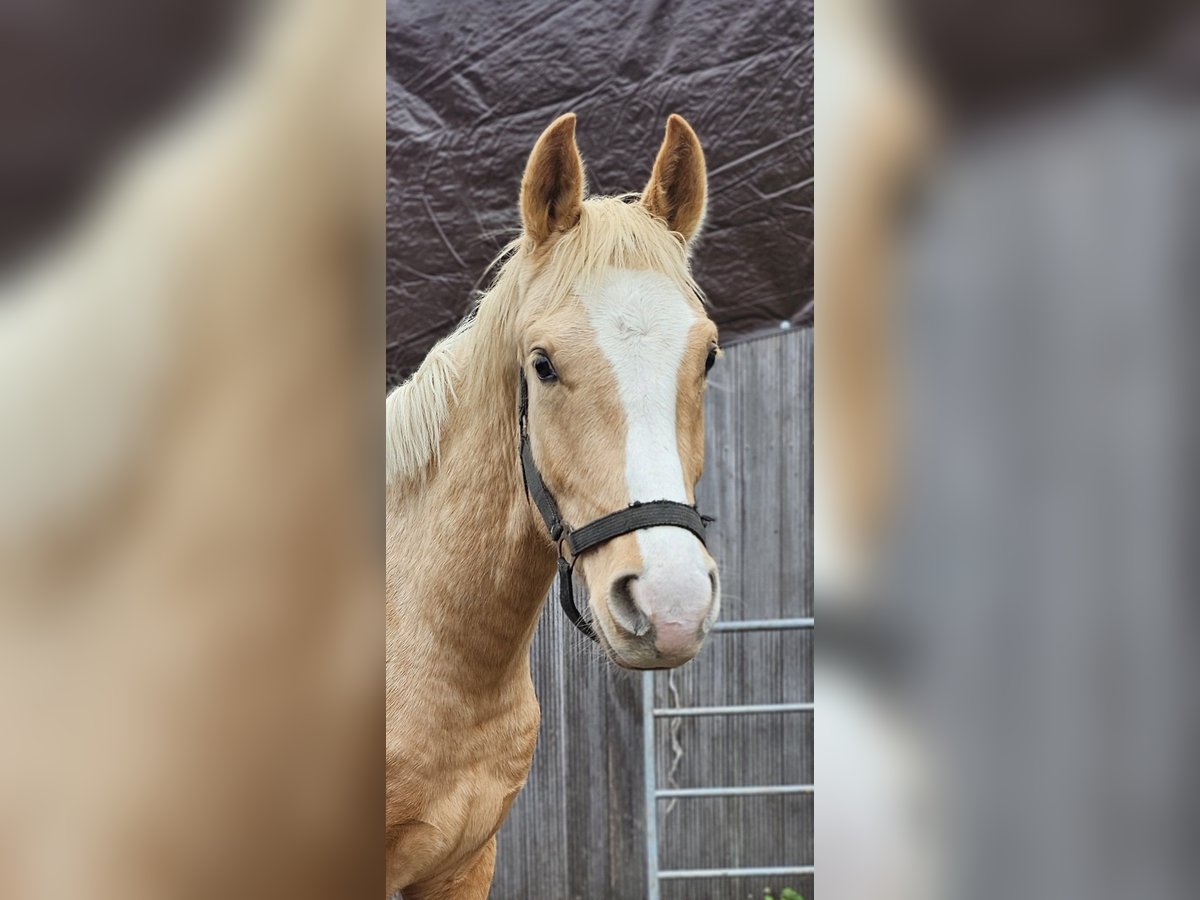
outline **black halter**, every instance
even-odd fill
[[[606,515],[576,529],[571,529],[563,519],[553,496],[542,478],[533,458],[528,431],[528,387],[525,374],[521,369],[519,395],[520,455],[526,492],[533,500],[543,519],[551,538],[558,547],[558,575],[560,604],[567,617],[581,632],[594,641],[599,640],[590,622],[584,619],[574,603],[572,577],[573,565],[581,554],[616,537],[646,528],[668,526],[684,528],[705,542],[705,526],[713,519],[699,514],[695,507],[682,503],[666,500],[633,503],[629,507]],[[572,556],[568,562],[564,552],[564,543]]]

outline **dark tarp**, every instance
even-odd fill
[[[436,340],[451,330],[486,283],[485,269],[500,248],[519,231],[518,190],[524,163],[539,133],[557,115],[571,110],[579,114],[578,137],[593,193],[620,193],[644,187],[669,114],[678,111],[695,127],[706,149],[711,182],[706,233],[695,255],[695,269],[726,340],[808,320],[813,296],[813,41],[811,1],[747,3],[743,0],[670,0],[641,4],[534,1],[501,3],[490,0],[389,0],[387,31],[388,250],[387,295],[388,383],[410,374]]]

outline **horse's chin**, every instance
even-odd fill
[[[665,670],[677,667],[688,660],[666,665],[652,645],[644,645],[632,652],[627,648],[619,650],[609,638],[604,626],[595,618],[593,610],[592,625],[605,656],[617,667],[634,671]]]
[[[651,667],[638,664],[625,658],[609,639],[605,628],[597,618],[593,609],[592,627],[597,636],[600,645],[607,659],[618,667],[631,670],[640,670]]]

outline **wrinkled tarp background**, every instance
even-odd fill
[[[387,30],[387,360],[389,385],[409,375],[435,341],[453,329],[487,281],[486,268],[502,246],[519,232],[518,190],[526,158],[541,130],[562,112],[579,113],[578,138],[593,193],[616,194],[644,187],[669,114],[678,111],[695,127],[706,149],[711,183],[707,227],[694,259],[698,281],[708,295],[724,341],[809,320],[813,293],[813,1],[747,3],[742,0],[676,0],[639,4],[537,0],[505,4],[484,0],[389,0]]]

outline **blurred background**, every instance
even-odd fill
[[[0,895],[6,898],[377,897],[382,893],[382,578],[379,523],[382,222],[380,46],[383,16],[372,4],[296,2],[261,4],[18,2],[0,4],[0,639]]]
[[[1190,465],[1190,331],[1196,287],[1200,18],[1188,3],[940,3],[921,0],[826,0],[818,5],[816,604],[816,861],[822,898],[1182,897],[1195,895],[1195,778],[1189,762],[1196,732]]]
[[[51,3],[9,0],[0,6],[0,52],[4,76],[0,91],[0,117],[6,135],[0,150],[0,258],[9,264],[55,234],[138,136],[173,110],[225,61],[252,8],[245,0],[218,0],[202,4],[140,0],[113,0],[100,4],[61,0]]]

